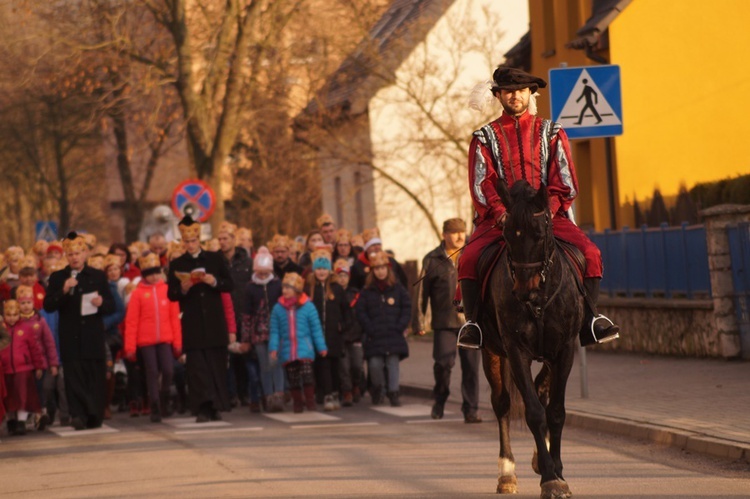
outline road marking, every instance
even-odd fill
[[[404,418],[409,417],[426,416],[430,416],[431,412],[431,406],[419,404],[409,404],[399,407],[391,407],[387,406],[379,407],[371,407],[371,409],[390,415]],[[443,414],[451,414],[448,410]]]
[[[113,433],[121,431],[106,425],[102,425],[100,428],[88,429],[78,431],[71,427],[64,427],[50,428],[49,431],[54,433],[61,437],[85,437]]]
[[[341,418],[318,412],[314,412],[295,413],[270,413],[264,414],[265,417],[286,423],[303,423],[324,422],[339,421]]]
[[[263,427],[249,427],[247,428],[234,428],[212,429],[185,430],[183,431],[175,431],[174,434],[179,435],[204,434],[209,433],[213,434],[218,433],[241,432],[251,432],[259,431],[263,430]]]
[[[202,423],[198,423],[194,421],[190,423],[185,423],[177,425],[172,425],[177,429],[181,430],[188,429],[194,429],[211,428],[224,427],[231,426],[231,423],[224,421],[211,421]]]
[[[455,418],[453,419],[429,419],[421,420],[423,419],[415,420],[409,420],[405,422],[408,424],[416,424],[439,423],[446,423],[459,422],[463,423],[464,421],[463,419]]]
[[[376,422],[360,422],[358,423],[337,423],[321,424],[299,425],[292,425],[291,428],[294,429],[305,429],[316,428],[339,427],[348,427],[371,426],[375,426],[380,424]]]

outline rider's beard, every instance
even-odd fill
[[[525,104],[521,103],[522,104],[519,108],[515,108],[511,107],[504,102],[501,102],[503,108],[506,113],[511,116],[522,115],[528,108],[528,103]],[[515,102],[520,102],[519,100]]]

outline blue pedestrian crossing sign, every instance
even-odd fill
[[[58,226],[57,222],[51,221],[37,221],[35,225],[35,240],[44,240],[50,242],[54,241],[58,239]]]
[[[620,67],[616,65],[558,68],[549,70],[551,112],[552,120],[561,124],[571,139],[605,137],[621,135],[623,131],[622,103],[620,77]]]

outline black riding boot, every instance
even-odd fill
[[[460,282],[464,312],[466,318],[466,322],[459,330],[457,341],[457,346],[461,348],[472,349],[481,349],[483,345],[483,339],[481,329],[477,323],[481,289],[478,281],[470,279],[463,279]]]
[[[604,343],[618,338],[620,328],[604,315],[598,314],[597,309],[600,282],[600,278],[584,278],[584,287],[590,300],[586,300],[587,306],[587,312],[582,329],[579,335],[581,346],[586,346],[598,343]]]

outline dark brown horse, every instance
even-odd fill
[[[489,276],[488,289],[484,300],[481,323],[484,333],[483,363],[486,376],[491,386],[491,401],[499,426],[498,493],[517,493],[517,483],[514,460],[509,439],[510,393],[511,383],[515,382],[525,405],[525,420],[535,439],[536,449],[532,465],[541,476],[542,499],[569,497],[571,492],[563,477],[561,454],[561,438],[565,417],[565,390],[577,346],[576,340],[584,318],[584,300],[579,290],[573,269],[556,243],[552,231],[552,220],[545,187],[535,191],[525,180],[516,181],[509,192],[502,179],[497,189],[508,213],[503,232],[506,248]],[[536,360],[544,364],[535,381],[532,377],[531,363]]]

